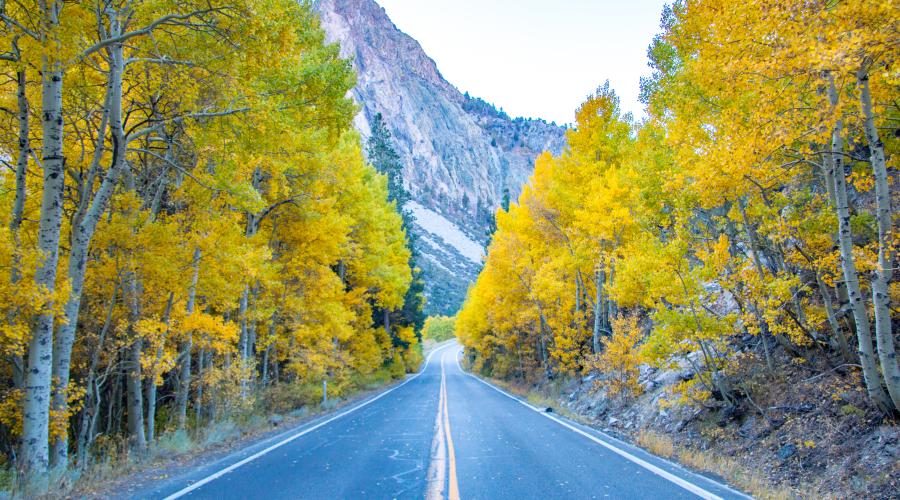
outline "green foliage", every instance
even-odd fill
[[[423,338],[432,340],[438,342],[442,342],[451,339],[455,337],[455,317],[439,316],[430,316],[425,320],[425,324],[423,330]]]

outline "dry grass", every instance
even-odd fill
[[[666,458],[674,458],[676,451],[674,442],[669,436],[645,430],[641,430],[637,435],[635,441],[637,445],[654,454]]]
[[[761,473],[753,470],[731,457],[718,455],[708,452],[679,446],[669,436],[651,431],[641,430],[635,435],[635,444],[656,455],[676,461],[695,470],[711,473],[720,476],[733,485],[757,498],[775,500],[786,500],[798,498],[823,498],[821,495],[808,490],[801,494],[787,487],[774,485]]]

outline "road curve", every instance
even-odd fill
[[[743,494],[601,433],[533,407],[459,369],[459,346],[454,343],[433,351],[422,371],[397,387],[365,401],[239,451],[183,475],[156,482],[150,489],[126,496],[133,498],[290,499],[377,498],[523,499],[584,498],[667,499],[680,498],[746,498]]]

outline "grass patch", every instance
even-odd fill
[[[204,447],[207,447],[221,443],[227,440],[232,439],[238,436],[239,432],[235,423],[231,419],[215,423],[210,425],[206,430],[201,441]]]
[[[674,442],[669,436],[644,430],[640,430],[635,439],[636,444],[653,454],[659,456],[666,458],[673,458],[675,455],[675,446]]]
[[[639,430],[635,437],[635,444],[655,455],[674,460],[693,469],[714,474],[726,479],[730,483],[749,493],[756,498],[774,500],[787,500],[802,497],[799,493],[790,488],[783,486],[773,485],[762,473],[749,469],[738,460],[731,457],[717,455],[711,452],[688,448],[678,445],[667,435],[647,430]],[[802,496],[810,498],[821,498],[823,496],[807,489]]]
[[[179,454],[186,453],[195,448],[196,444],[189,434],[184,430],[175,430],[164,434],[156,441],[155,451],[163,453],[174,453]]]

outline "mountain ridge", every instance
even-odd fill
[[[559,154],[565,145],[564,128],[540,119],[512,118],[485,101],[462,92],[444,78],[434,60],[427,55],[419,42],[399,29],[390,19],[385,9],[372,0],[319,0],[316,4],[328,41],[341,44],[341,56],[351,60],[359,77],[352,94],[361,109],[353,122],[364,139],[370,135],[370,122],[380,112],[393,136],[395,148],[402,161],[404,183],[414,202],[427,212],[428,224],[416,223],[413,229],[428,300],[426,311],[430,314],[453,314],[461,303],[468,285],[474,280],[482,265],[467,257],[470,245],[446,234],[461,232],[472,242],[483,247],[494,225],[494,214],[506,195],[515,199],[531,173],[535,157],[544,150]],[[446,231],[440,230],[440,223],[453,225]]]

